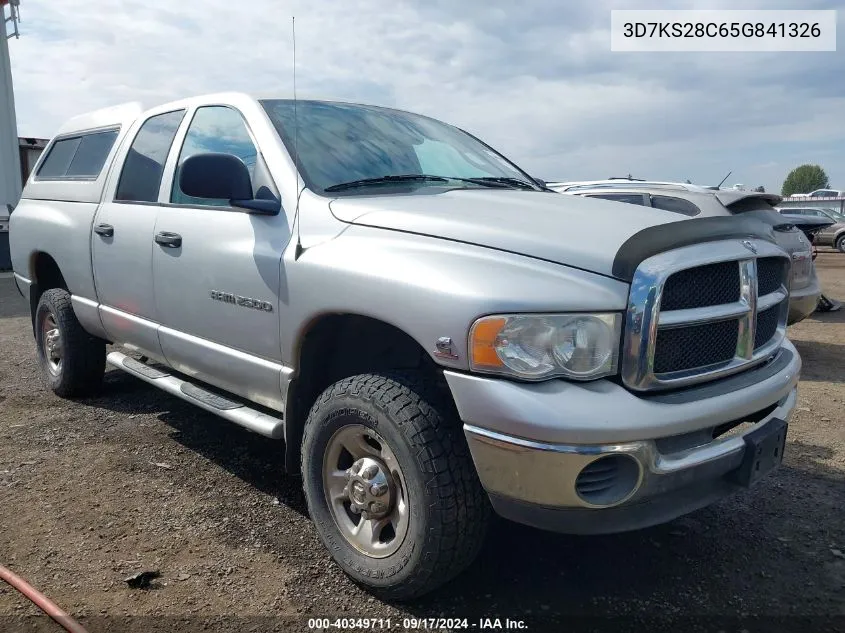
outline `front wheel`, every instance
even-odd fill
[[[835,247],[841,252],[845,253],[845,235],[840,235],[837,239],[835,243]]]
[[[461,428],[451,404],[434,381],[416,373],[364,374],[342,380],[328,388],[313,405],[306,424],[302,448],[302,472],[309,511],[324,545],[347,575],[384,599],[411,599],[430,591],[454,577],[472,562],[481,546],[489,516],[488,501],[475,472]]]

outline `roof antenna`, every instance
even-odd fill
[[[300,199],[303,189],[300,188],[299,175],[298,134],[297,100],[296,79],[296,51],[295,28],[295,16],[292,16],[293,65],[293,78],[294,124],[294,159],[296,182],[296,205],[294,221],[296,229],[296,244],[294,254],[294,260],[298,259],[304,250],[301,243],[300,228],[301,218],[299,214]]]
[[[729,171],[728,173],[723,179],[717,186],[716,189],[720,189],[722,185],[728,178],[732,173],[732,171]]]

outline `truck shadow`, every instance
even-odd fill
[[[284,461],[284,443],[259,436],[178,398],[161,391],[119,370],[113,370],[106,373],[102,397],[87,403],[123,414],[153,413],[172,430],[170,437],[185,448],[200,455],[253,486],[264,494],[275,496],[298,513],[307,516],[299,478],[285,476]]]
[[[27,303],[18,291],[14,279],[10,276],[5,276],[0,279],[0,319],[22,317],[29,316],[29,307]]]
[[[834,596],[845,579],[845,563],[830,553],[845,544],[845,523],[830,520],[845,508],[845,468],[832,465],[837,456],[829,448],[801,442],[789,442],[784,466],[758,485],[693,514],[664,525],[629,533],[605,536],[570,536],[545,532],[496,519],[476,562],[463,574],[434,593],[416,602],[394,605],[404,613],[418,617],[519,618],[539,625],[556,618],[579,616],[691,616],[716,603],[724,606],[719,615],[805,612],[809,614],[833,613],[843,605],[817,602],[822,589],[811,592],[817,601],[799,599],[811,582]],[[259,437],[119,372],[109,372],[105,397],[88,403],[123,413],[151,412],[172,429],[171,438],[183,447],[197,453],[299,515],[307,516],[299,478],[284,475],[283,444]],[[303,543],[274,528],[250,525],[269,542],[298,556],[320,557],[324,573],[343,576],[319,547],[314,533]],[[302,576],[303,588],[314,578]],[[294,575],[313,573],[295,570]]]

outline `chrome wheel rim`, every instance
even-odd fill
[[[382,437],[370,428],[359,424],[350,424],[336,431],[327,444],[323,465],[323,480],[326,499],[334,520],[340,532],[350,545],[365,555],[375,558],[384,558],[396,552],[403,542],[408,531],[409,516],[407,490],[402,472],[394,453]]]
[[[52,375],[57,375],[61,372],[62,364],[62,347],[61,334],[56,322],[55,317],[52,312],[48,312],[42,322],[41,330],[42,334],[42,346],[47,368]]]

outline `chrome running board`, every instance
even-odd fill
[[[284,422],[282,418],[269,415],[252,408],[238,399],[219,395],[208,390],[203,386],[140,362],[120,352],[110,352],[107,357],[107,363],[166,392],[249,430],[272,439],[284,439]]]

